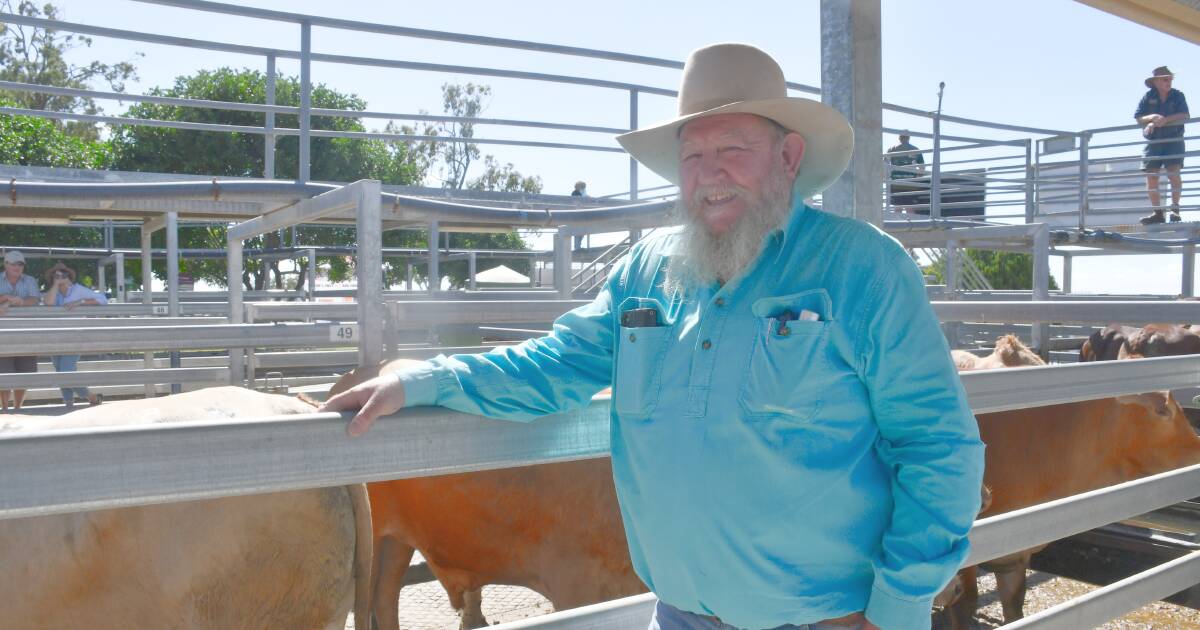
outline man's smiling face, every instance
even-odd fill
[[[792,138],[799,143],[798,152],[802,154],[803,142],[798,135],[790,134],[781,142],[777,131],[766,119],[750,114],[722,114],[697,119],[686,124],[680,132],[680,176],[683,199],[694,218],[702,221],[710,233],[716,236],[726,233],[744,216],[748,209],[760,205],[764,182],[771,173],[774,159],[799,162],[799,156],[784,155]],[[795,175],[795,165],[785,165],[791,174]]]

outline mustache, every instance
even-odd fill
[[[688,200],[689,207],[698,207],[707,204],[707,198],[720,195],[747,196],[750,191],[743,187],[733,184],[723,184],[719,185],[700,186],[696,188]]]

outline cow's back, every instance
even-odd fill
[[[1191,428],[1178,405],[1163,392],[977,415],[981,436],[986,445],[985,482],[993,493],[993,503],[987,514],[996,514],[1200,462],[1200,440]]]
[[[85,512],[0,521],[0,629],[53,628],[123,629],[130,628],[342,628],[354,598],[356,533],[354,486]],[[293,399],[236,388],[214,388],[171,397],[110,403],[54,418],[39,417],[17,428],[21,432],[137,423],[267,416],[311,412],[311,407]]]

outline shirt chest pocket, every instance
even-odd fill
[[[621,313],[633,308],[655,308],[658,312],[658,326],[619,327],[619,335],[613,379],[613,403],[618,414],[627,417],[645,417],[650,415],[656,405],[661,387],[661,367],[673,327],[664,324],[661,306],[656,300],[641,298],[628,298],[621,308]]]
[[[832,366],[828,357],[829,329],[831,322],[831,300],[823,288],[799,293],[756,300],[752,308],[757,331],[753,339],[749,363],[739,395],[739,403],[744,413],[751,418],[783,417],[798,421],[808,421],[821,409],[825,381],[831,374]]]

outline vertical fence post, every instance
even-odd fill
[[[468,289],[473,291],[477,289],[476,273],[477,263],[475,250],[468,252]]]
[[[959,257],[964,253],[960,251],[958,240],[947,240],[944,260],[945,289],[944,300],[953,301],[958,299],[959,272],[961,267]],[[943,331],[951,348],[958,348],[960,344],[960,336],[961,322],[949,321],[943,323]]]
[[[351,185],[359,190],[356,217],[356,232],[357,250],[356,263],[359,334],[359,366],[377,366],[383,357],[384,345],[384,319],[382,253],[381,207],[381,182],[377,180],[361,180]]]
[[[428,243],[428,261],[427,290],[431,295],[440,289],[440,258],[439,245],[440,235],[439,226],[437,220],[430,223]]]
[[[554,237],[554,285],[557,290],[559,299],[570,299],[572,295],[571,279],[572,253],[572,239],[570,233],[560,228]]]
[[[115,271],[116,285],[114,293],[117,302],[123,303],[126,301],[125,270],[124,266],[125,264],[124,253],[118,252],[115,255],[114,265],[115,263]]]
[[[240,238],[232,237],[227,237],[226,257],[227,261],[228,294],[229,310],[228,320],[230,324],[242,324],[244,319],[242,282],[243,268],[243,244]],[[244,348],[230,348],[229,352],[230,360],[230,384],[239,387],[245,385]]]
[[[1070,254],[1065,254],[1061,257],[1063,258],[1062,284],[1061,289],[1064,294],[1068,294],[1072,293],[1072,272],[1073,256]]]
[[[1049,281],[1050,233],[1049,224],[1038,224],[1032,236],[1032,256],[1033,260],[1032,279],[1032,301],[1044,301],[1049,300]],[[1031,340],[1034,346],[1044,360],[1049,360],[1049,323],[1039,322],[1033,324],[1031,328]]]
[[[306,299],[311,302],[315,301],[315,292],[318,269],[316,249],[310,247],[307,251]]]
[[[1182,246],[1182,274],[1181,297],[1187,298],[1194,297],[1195,254],[1196,245],[1192,244],[1186,244]]]
[[[96,290],[101,293],[107,293],[106,278],[106,269],[107,263],[104,259],[97,262],[97,286]]]
[[[167,272],[168,304],[168,316],[177,318],[180,314],[178,277],[179,273],[178,216],[177,212],[167,212],[166,216]],[[181,359],[179,351],[173,351],[169,353],[170,361],[170,367],[175,368],[181,367]],[[178,394],[182,390],[179,383],[171,383],[170,390],[172,394]]]
[[[1024,188],[1025,204],[1025,222],[1030,223],[1034,222],[1036,209],[1035,200],[1035,189],[1036,169],[1034,164],[1033,139],[1026,139],[1024,143],[1025,145],[1025,184]]]
[[[638,200],[639,196],[638,189],[638,163],[631,155],[629,158],[629,180],[630,200]],[[629,119],[630,131],[635,131],[638,127],[638,90],[630,89],[630,102]]]
[[[310,118],[311,110],[311,23],[306,20],[301,23],[301,95],[299,130],[299,155],[298,178],[299,183],[307,183],[310,179],[310,132],[311,122]]]
[[[142,271],[142,303],[146,305],[152,305],[152,282],[153,278],[152,269],[152,240],[153,228],[143,223],[140,240]],[[154,353],[148,351],[143,354],[144,368],[149,369],[154,369]],[[155,384],[147,383],[144,390],[144,396],[149,399],[156,395]]]
[[[1079,216],[1078,225],[1079,229],[1085,229],[1089,202],[1088,180],[1089,174],[1089,166],[1088,147],[1090,139],[1090,133],[1080,133],[1079,162]]]
[[[276,138],[274,133],[275,125],[275,114],[272,110],[265,115],[264,156],[263,178],[270,179],[275,179],[275,150]],[[266,87],[266,93],[265,97],[267,105],[276,105],[276,58],[275,53],[267,54]]]
[[[941,204],[941,183],[940,112],[936,112],[933,117],[933,145],[930,190],[930,219],[942,219]]]

